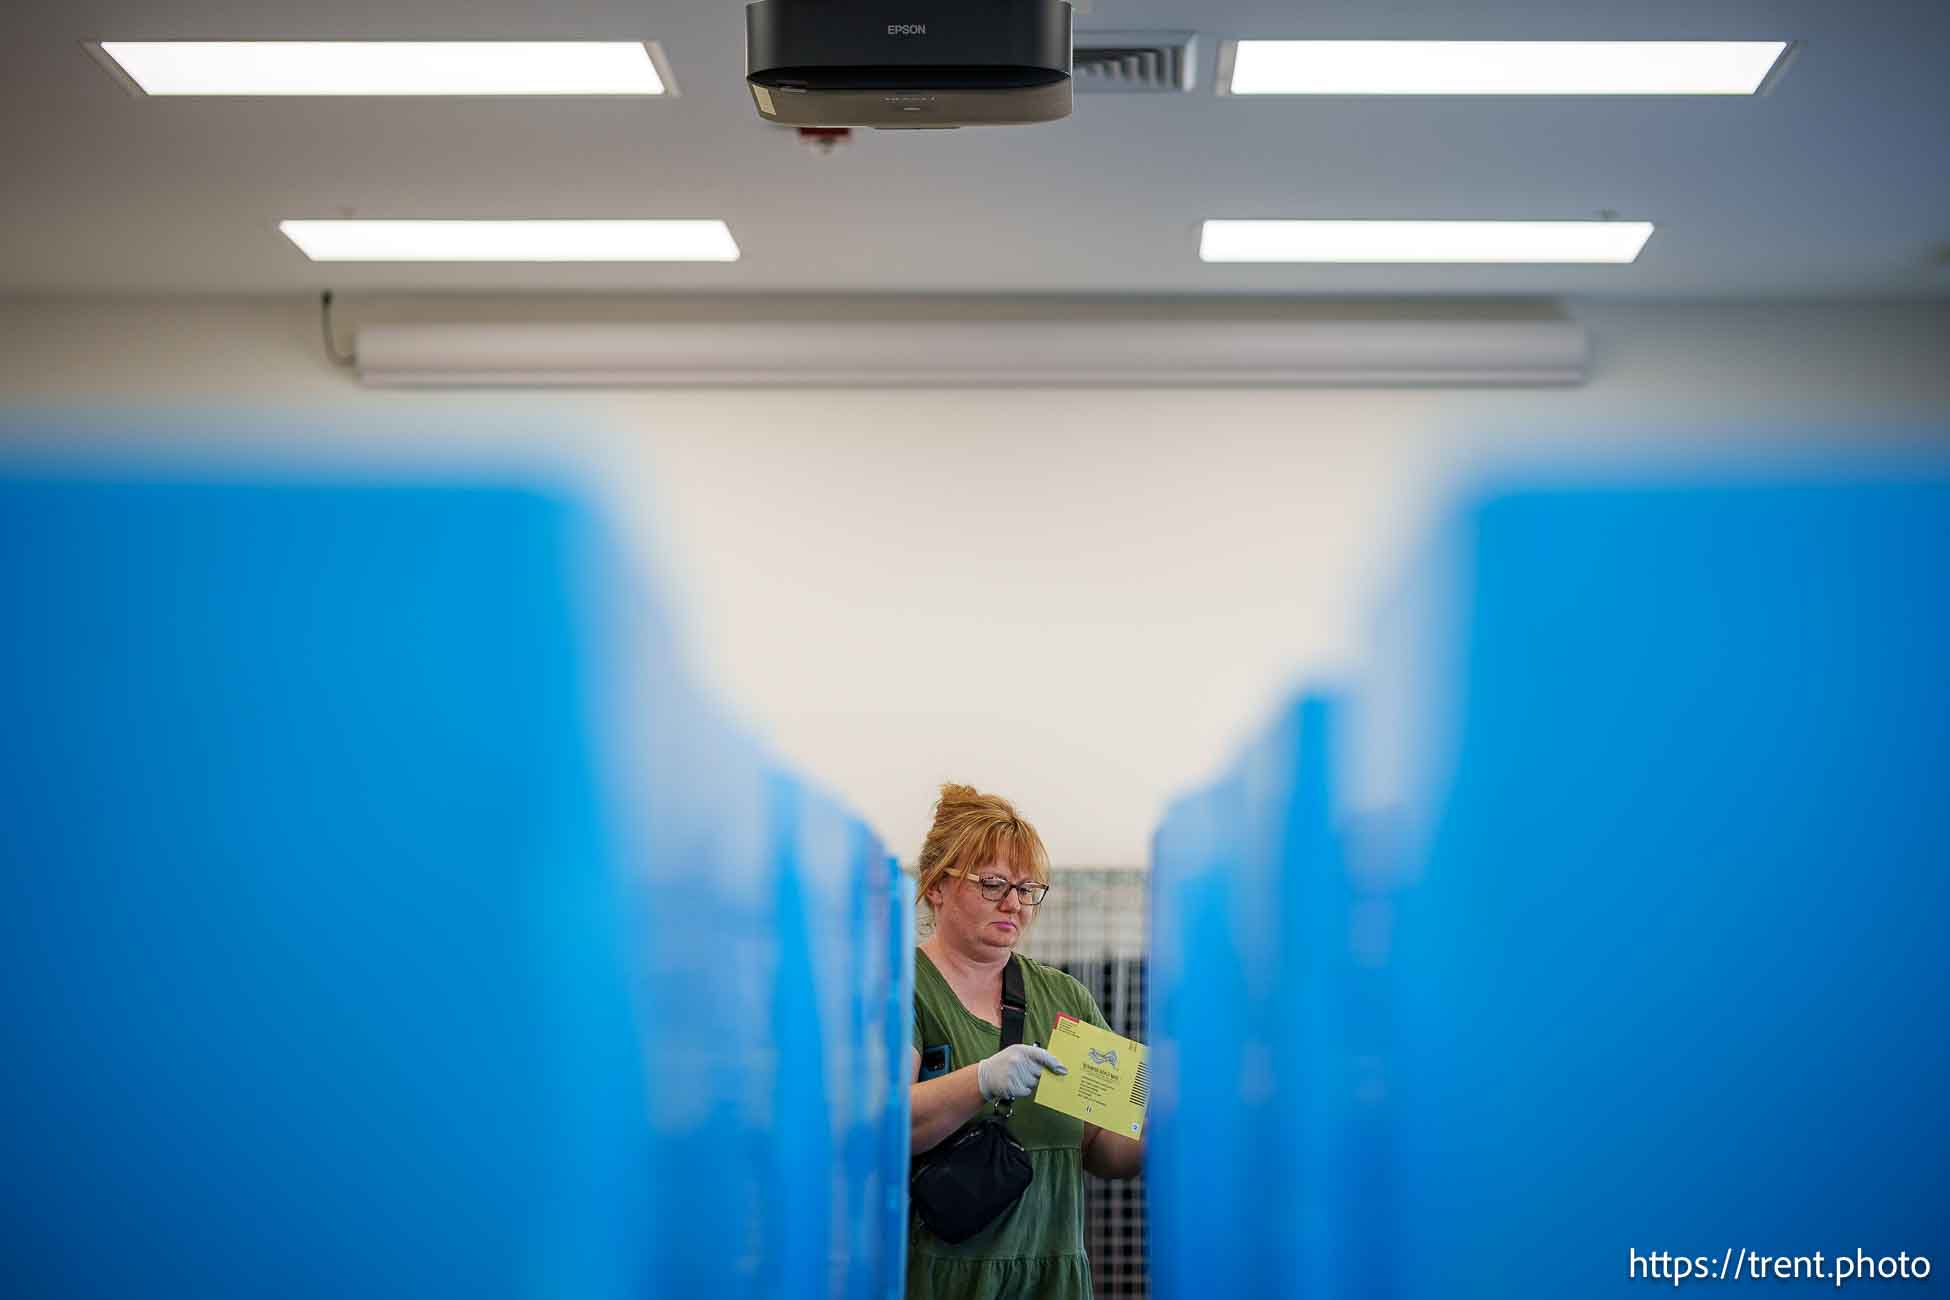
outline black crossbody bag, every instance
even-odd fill
[[[1024,1148],[1010,1135],[1007,1125],[1013,1102],[1006,1100],[996,1103],[993,1113],[978,1116],[932,1149],[913,1159],[909,1196],[927,1229],[946,1243],[960,1243],[980,1232],[1016,1203],[1033,1178],[1031,1162]],[[1012,955],[1003,971],[1000,1047],[1005,1049],[1022,1041],[1027,1000],[1016,956]]]

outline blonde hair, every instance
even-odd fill
[[[981,793],[969,785],[943,784],[934,809],[934,819],[916,865],[916,900],[927,909],[930,925],[935,917],[926,893],[937,885],[944,885],[958,872],[974,874],[1002,856],[1015,872],[1027,872],[1037,881],[1049,883],[1049,858],[1038,832],[1007,800],[995,795]]]

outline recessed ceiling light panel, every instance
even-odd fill
[[[1353,41],[1237,40],[1222,46],[1218,92],[1236,95],[1750,95],[1760,90],[1789,46],[1782,41],[1561,42]]]
[[[106,41],[90,47],[145,95],[160,96],[649,96],[670,94],[668,71],[654,42],[352,42],[310,41],[138,42]]]
[[[740,251],[722,220],[285,220],[278,228],[314,261],[389,262],[544,262],[737,261]]]
[[[1602,221],[1209,220],[1203,223],[1200,256],[1204,262],[1298,263],[1632,263],[1654,230],[1650,222]]]

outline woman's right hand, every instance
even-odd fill
[[[977,1075],[979,1088],[985,1101],[1015,1100],[1028,1097],[1034,1092],[1042,1071],[1047,1068],[1060,1075],[1067,1074],[1067,1068],[1051,1053],[1045,1049],[1031,1044],[1014,1044],[979,1062]]]

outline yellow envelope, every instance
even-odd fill
[[[1067,1016],[1058,1016],[1046,1047],[1069,1069],[1064,1076],[1045,1069],[1032,1099],[1038,1104],[1134,1139],[1141,1136],[1149,1093],[1145,1045]]]

